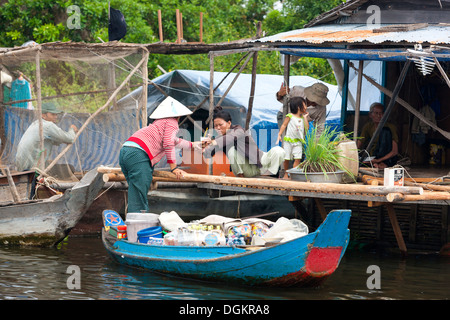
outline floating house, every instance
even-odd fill
[[[360,133],[362,125],[368,121],[369,106],[374,102],[382,102],[386,108],[382,122],[391,121],[398,129],[399,151],[406,177],[413,177],[413,182],[446,181],[449,175],[450,153],[449,143],[450,113],[449,101],[450,83],[448,75],[450,54],[450,4],[442,1],[366,1],[350,0],[315,18],[302,28],[250,41],[252,47],[210,52],[212,62],[216,56],[243,53],[259,53],[277,50],[285,55],[285,81],[289,83],[289,69],[291,57],[313,57],[327,59],[332,67],[342,95],[341,124],[347,132],[353,132],[355,140]],[[402,252],[416,248],[438,250],[448,242],[450,233],[449,224],[450,218],[448,186],[434,187],[424,183],[425,194],[391,202],[384,197],[378,198],[362,193],[325,191],[317,192],[298,191],[288,193],[292,200],[305,198],[312,199],[309,213],[314,212],[319,217],[331,208],[343,207],[352,209],[352,221],[350,229],[363,241],[397,245]],[[382,171],[372,175],[382,177]],[[425,112],[431,109],[435,114]]]

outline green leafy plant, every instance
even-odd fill
[[[305,174],[321,172],[326,176],[327,173],[339,171],[343,171],[351,177],[354,177],[353,173],[348,170],[341,162],[342,159],[351,159],[342,154],[342,150],[338,148],[339,143],[348,140],[348,136],[352,133],[343,133],[326,126],[320,135],[317,135],[317,128],[315,125],[306,135],[305,141],[303,140],[305,159],[297,168],[302,169]]]

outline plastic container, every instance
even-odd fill
[[[159,215],[152,213],[127,213],[125,223],[127,226],[127,233],[128,241],[133,242],[137,242],[137,232],[144,229],[152,227],[159,226]]]
[[[336,148],[341,151],[342,157],[339,157],[339,162],[350,172],[356,177],[358,174],[359,167],[358,154],[358,150],[355,141],[348,140],[340,143]],[[353,180],[346,172],[343,177],[343,182],[352,182]]]
[[[137,236],[138,240],[139,243],[143,243],[147,244],[150,238],[162,238],[162,228],[159,226],[155,226],[157,227],[152,227],[141,230],[137,232]]]
[[[384,186],[391,187],[403,186],[404,184],[404,169],[402,168],[385,168],[384,171]]]
[[[121,225],[117,226],[117,238],[120,239],[126,239],[127,237],[127,226],[125,225]]]

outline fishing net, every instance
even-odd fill
[[[38,90],[40,86],[42,104],[52,102],[62,113],[58,115],[57,126],[68,132],[72,124],[79,130],[72,144],[63,143],[53,145],[44,164],[38,162],[26,169],[34,171],[53,181],[77,181],[88,171],[101,165],[118,166],[119,151],[124,141],[134,132],[147,123],[147,115],[142,93],[133,97],[135,103],[124,108],[118,106],[117,101],[142,85],[147,76],[146,72],[148,53],[137,45],[128,45],[56,43],[9,49],[0,49],[0,62],[2,79],[0,94],[0,137],[1,141],[0,158],[0,165],[14,172],[20,170],[16,158],[18,144],[26,131],[38,118]]]

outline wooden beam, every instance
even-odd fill
[[[390,25],[371,30],[374,33],[395,32],[403,32],[416,30],[428,27],[428,23],[418,23],[414,24],[402,24]]]
[[[392,204],[386,204],[386,207],[389,217],[397,242],[398,246],[400,250],[403,255],[406,255],[407,251],[407,250],[400,227],[399,226],[396,214]]]

